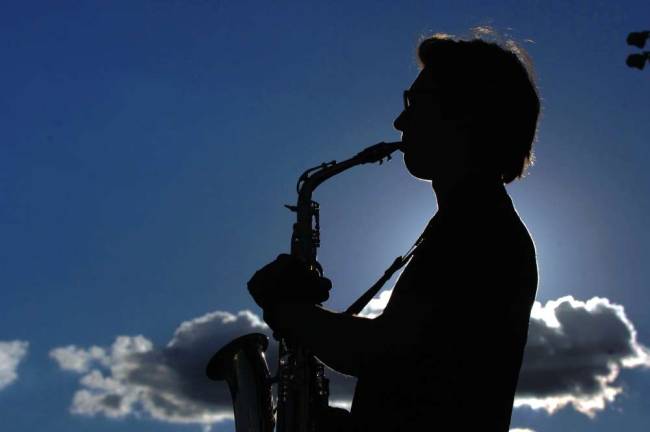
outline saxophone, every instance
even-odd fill
[[[217,381],[226,380],[232,397],[237,432],[273,432],[275,426],[277,432],[318,432],[318,418],[328,408],[329,382],[324,373],[324,365],[306,348],[293,345],[281,337],[279,341],[279,362],[276,377],[271,377],[265,356],[269,341],[265,334],[253,333],[235,339],[218,351],[211,359],[206,369],[209,378]],[[348,169],[362,164],[380,162],[390,159],[393,152],[402,148],[402,142],[381,142],[365,149],[353,157],[341,162],[334,161],[323,163],[307,170],[299,177],[297,184],[298,199],[296,206],[286,205],[288,209],[296,213],[296,221],[291,238],[291,255],[300,259],[312,270],[323,276],[323,270],[317,260],[317,250],[320,245],[319,204],[311,198],[314,190],[326,180]],[[348,309],[345,313],[354,314],[359,312],[397,268],[401,267],[403,258],[399,257],[391,267],[377,283]],[[276,405],[273,404],[272,386],[276,382],[278,386]]]

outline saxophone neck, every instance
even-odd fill
[[[386,160],[391,160],[391,154],[398,150],[402,150],[403,146],[402,142],[380,142],[361,151],[351,158],[340,162],[333,161],[324,163],[315,167],[309,169],[304,172],[299,179],[297,188],[299,195],[299,199],[306,201],[311,200],[311,193],[322,183],[332,177],[355,166],[368,163],[377,163],[381,164]]]

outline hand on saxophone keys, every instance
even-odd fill
[[[293,313],[291,311],[302,306],[321,304],[329,298],[329,292],[332,285],[329,279],[320,276],[318,271],[309,268],[300,260],[290,255],[280,254],[277,259],[258,270],[248,282],[248,290],[255,301],[264,311],[264,319],[274,331],[274,337],[287,336],[285,329],[281,324],[283,320],[277,319]]]
[[[258,270],[248,282],[248,288],[249,292],[257,304],[264,309],[279,303],[318,304],[325,302],[329,297],[329,292],[332,285],[329,279],[319,276],[317,271],[309,268],[300,260],[287,254],[280,254],[277,259]]]

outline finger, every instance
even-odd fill
[[[318,282],[318,302],[323,303],[329,299],[329,293],[332,287],[331,281],[327,278],[321,277]]]
[[[249,281],[249,283],[258,283],[264,281],[275,280],[285,269],[292,259],[291,255],[284,254],[280,254],[275,260],[267,264],[255,272],[253,276]]]
[[[282,262],[280,261],[285,261],[289,259],[290,255],[286,254],[287,253],[282,253],[277,256],[275,261]]]
[[[319,280],[319,285],[322,291],[323,290],[328,292],[330,291],[332,287],[332,283],[329,279],[324,277],[320,277]]]
[[[276,263],[283,264],[289,264],[297,260],[297,258],[296,258],[291,255],[283,253],[283,254],[278,255],[275,261]]]

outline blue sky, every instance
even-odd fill
[[[650,28],[648,2],[499,2],[367,1],[349,2],[151,1],[135,2],[13,2],[0,5],[0,95],[0,287],[0,342],[22,341],[15,379],[0,389],[0,413],[7,431],[28,431],[45,427],[53,431],[197,431],[199,426],[157,418],[143,408],[108,418],[105,411],[92,415],[71,411],[74,396],[93,367],[66,368],[50,354],[57,347],[110,347],[119,335],[141,335],[157,347],[165,347],[180,324],[215,311],[257,310],[245,291],[245,283],[259,266],[288,249],[292,215],[281,206],[295,201],[295,181],[302,170],[324,161],[346,158],[372,143],[399,138],[391,123],[401,108],[401,95],[418,73],[413,51],[420,36],[435,32],[466,34],[471,26],[487,24],[522,41],[534,60],[544,108],[536,150],[537,162],[526,179],[508,187],[517,208],[535,238],[539,256],[540,284],[537,299],[542,303],[569,295],[582,302],[598,295],[622,307],[641,344],[650,345],[649,240],[647,221],[650,199],[648,96],[650,92],[650,72],[627,69],[624,58],[636,48],[625,46],[626,33]],[[328,307],[342,310],[373,281],[394,258],[408,248],[436,207],[429,185],[410,178],[398,157],[388,165],[357,168],[322,186],[317,197],[322,207],[322,246],[319,258],[335,287]],[[524,407],[515,409],[512,425],[538,431],[643,431],[649,422],[650,372],[643,366],[623,369],[615,382],[624,391],[591,419],[568,405],[554,413]],[[232,422],[216,423],[214,430],[232,430]]]

